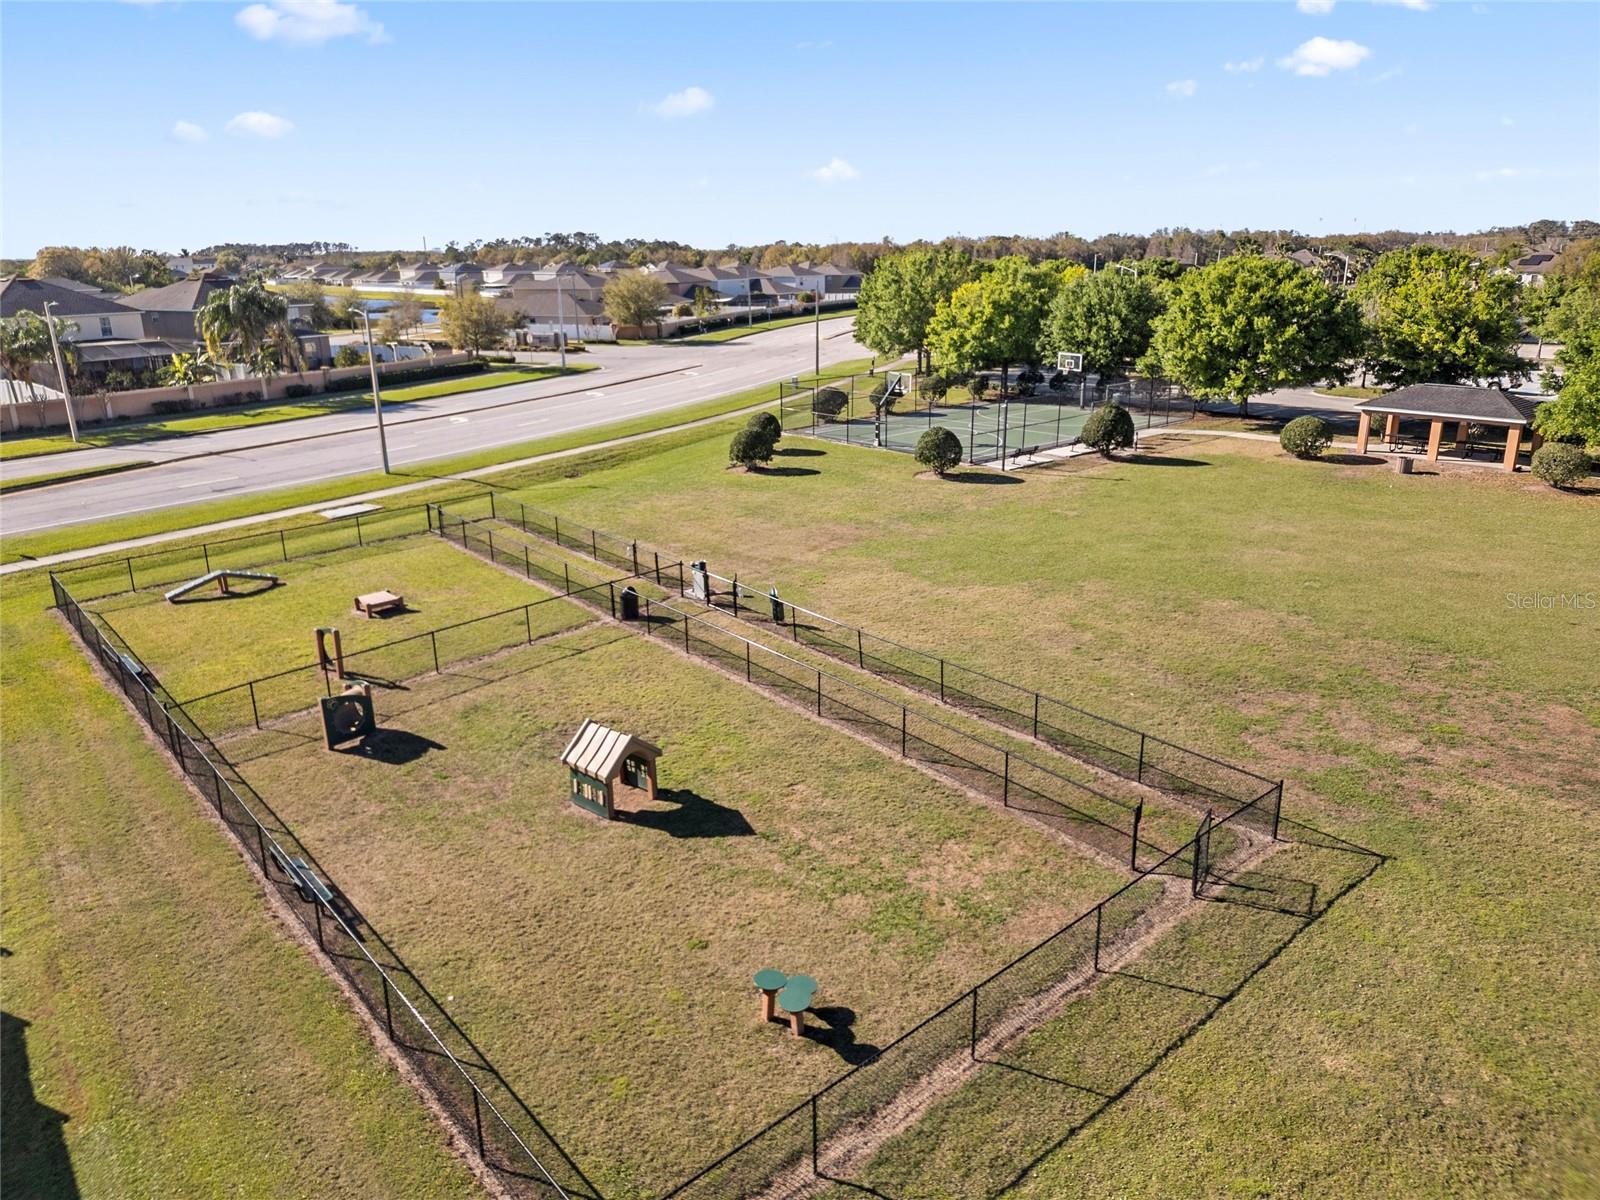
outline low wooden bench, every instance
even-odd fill
[[[370,618],[393,612],[403,612],[406,606],[403,597],[387,590],[358,595],[354,600],[355,611]]]

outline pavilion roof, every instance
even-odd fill
[[[1355,406],[1358,411],[1490,424],[1501,426],[1525,427],[1531,424],[1534,411],[1540,401],[1534,397],[1521,395],[1496,386],[1482,387],[1471,385],[1425,383],[1409,385],[1373,399],[1358,401]]]

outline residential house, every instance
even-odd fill
[[[476,290],[483,286],[485,269],[476,263],[464,262],[445,265],[438,270],[438,286],[459,292]]]
[[[1522,284],[1531,286],[1542,285],[1545,277],[1553,267],[1557,256],[1552,253],[1537,252],[1523,256],[1512,263],[1509,270],[1517,275]]]
[[[145,289],[120,298],[123,305],[140,310],[144,314],[145,336],[165,339],[185,349],[197,349],[203,339],[198,323],[200,310],[214,294],[235,286],[234,280],[217,273],[207,273],[195,279],[183,280],[161,288]],[[297,336],[307,367],[318,367],[332,363],[332,354],[328,337],[317,332],[310,322],[307,305],[289,304],[290,325]]]
[[[575,296],[552,287],[519,287],[497,298],[498,307],[515,314],[520,322],[513,334],[520,345],[549,341],[560,331],[568,340],[589,341],[615,341],[616,334],[598,296]]]
[[[27,310],[44,316],[46,303],[51,305],[49,315],[62,321],[64,338],[72,343],[79,361],[79,375],[100,386],[114,370],[134,374],[163,368],[182,348],[148,334],[143,312],[96,290],[62,286],[52,281],[16,277],[0,280],[0,316],[11,317]],[[41,364],[34,370],[39,382],[55,385],[54,365]]]

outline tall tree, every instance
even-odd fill
[[[289,325],[287,301],[282,296],[267,290],[258,278],[214,292],[200,309],[197,318],[198,329],[213,360],[245,365],[247,369],[265,364],[263,352],[270,349],[274,354],[273,365],[291,364],[303,369],[304,357],[298,340]],[[266,399],[267,377],[262,376],[262,399]]]
[[[1081,275],[1065,283],[1056,295],[1046,321],[1045,344],[1050,355],[1061,351],[1083,353],[1085,369],[1103,373],[1130,369],[1150,348],[1155,321],[1164,307],[1162,296],[1152,281],[1117,270]]]
[[[1053,267],[1036,265],[1019,256],[1008,256],[997,261],[981,277],[957,288],[948,299],[940,303],[928,327],[928,349],[942,370],[962,373],[998,367],[1001,371],[1001,389],[1005,389],[1011,365],[1037,362],[1041,351],[1045,318],[1060,282],[1061,272]]]
[[[603,294],[604,309],[614,325],[636,327],[655,324],[660,320],[660,310],[669,302],[671,295],[665,283],[651,275],[638,271],[628,271],[616,275],[606,284]]]
[[[451,345],[459,349],[465,349],[476,355],[487,347],[499,344],[505,337],[512,324],[512,317],[492,299],[475,292],[470,292],[446,299],[441,306],[440,315],[441,330]]]
[[[1454,383],[1523,373],[1515,348],[1519,335],[1516,278],[1462,252],[1418,245],[1383,254],[1353,289],[1369,324],[1367,361],[1376,379],[1395,385],[1428,382]]]
[[[879,354],[898,356],[915,350],[919,372],[924,369],[928,343],[928,328],[937,309],[961,284],[972,280],[977,271],[970,258],[952,249],[917,247],[880,258],[862,281],[855,328],[857,340]]]
[[[11,317],[0,319],[0,368],[8,378],[24,385],[31,400],[40,399],[32,377],[34,366],[52,361],[53,355],[49,324],[44,316],[29,310],[21,310]],[[77,350],[69,337],[78,327],[59,318],[52,318],[69,376],[66,386],[71,387],[71,376],[77,368]]]
[[[1538,290],[1543,309],[1537,329],[1542,337],[1561,344],[1556,361],[1561,369],[1546,371],[1545,381],[1557,397],[1536,408],[1534,430],[1546,438],[1581,441],[1592,450],[1600,450],[1600,238],[1576,243],[1559,257],[1556,269]]]
[[[1343,377],[1346,361],[1360,345],[1360,320],[1354,306],[1327,286],[1318,276],[1287,260],[1237,254],[1205,268],[1189,272],[1177,286],[1167,311],[1157,320],[1153,349],[1163,369],[1196,395],[1232,401],[1247,416],[1249,398],[1277,388],[1304,386],[1332,377]]]

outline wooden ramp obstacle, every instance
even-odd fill
[[[190,593],[213,582],[218,583],[220,594],[231,595],[228,584],[230,579],[264,582],[275,588],[281,581],[278,576],[269,573],[235,569],[218,569],[187,582],[165,593],[165,599],[169,602],[175,602]]]

